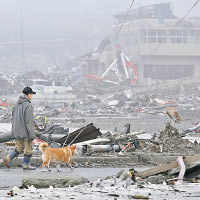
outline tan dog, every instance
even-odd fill
[[[71,170],[72,170],[72,167],[70,163],[70,160],[73,155],[75,155],[76,151],[76,145],[68,147],[60,148],[52,148],[46,143],[41,143],[39,147],[39,148],[42,153],[42,158],[43,162],[42,166],[42,170],[43,172],[46,165],[49,171],[51,171],[51,170],[49,166],[51,161],[55,162],[57,163],[56,167],[59,173],[60,162],[64,162],[68,164],[69,165]]]

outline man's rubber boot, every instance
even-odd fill
[[[23,170],[35,170],[36,168],[30,165],[30,159],[32,155],[24,154],[24,159],[23,166]]]
[[[15,150],[11,152],[4,158],[3,157],[3,162],[5,167],[10,168],[10,163],[14,158],[18,156],[18,154],[17,150]]]
[[[23,170],[35,170],[37,169],[29,164],[23,164]]]

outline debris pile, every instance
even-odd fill
[[[193,143],[188,140],[189,139],[184,139],[181,135],[179,130],[178,129],[173,127],[169,122],[165,126],[163,131],[162,131],[158,134],[154,134],[152,138],[150,139],[140,139],[140,135],[145,133],[141,131],[141,132],[126,134],[122,135],[118,137],[112,138],[112,140],[115,140],[116,144],[119,144],[122,148],[127,146],[128,150],[122,152],[124,153],[127,151],[127,155],[131,154],[131,152],[144,152],[149,153],[147,152],[158,153],[175,153],[173,154],[179,153],[182,155],[186,155],[195,154],[200,152],[200,146],[196,141]]]
[[[69,129],[58,125],[52,125],[43,129],[39,129],[36,134],[39,139],[34,141],[35,147],[34,155],[40,155],[38,148],[39,142],[44,141],[50,143],[54,147],[60,147],[64,145],[77,144],[79,152],[79,156],[89,155],[96,156],[107,156],[112,154],[114,156],[132,156],[132,154],[149,153],[159,153],[163,154],[167,153],[174,154],[187,155],[198,154],[200,151],[200,146],[196,141],[193,143],[188,140],[183,138],[180,133],[178,129],[173,127],[170,123],[167,123],[162,131],[158,134],[154,134],[152,138],[150,134],[145,133],[145,131],[135,132],[130,132],[130,124],[125,124],[121,132],[107,132],[102,134],[93,124],[86,125],[81,128],[71,132]],[[11,140],[12,136],[10,132],[0,133],[0,141],[7,142]],[[145,134],[150,138],[142,138],[143,134]]]
[[[197,142],[193,143],[186,139],[183,139],[183,137],[181,137],[180,132],[177,128],[175,128],[169,123],[167,123],[164,130],[160,132],[159,138],[152,140],[159,144],[157,144],[157,148],[159,145],[160,152],[176,153],[185,154],[187,155],[192,154],[199,153],[200,149],[200,145]],[[153,146],[150,148],[153,149]],[[156,143],[154,146],[155,147]]]

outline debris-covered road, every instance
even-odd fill
[[[200,197],[199,188],[199,184],[186,184],[171,186],[163,184],[155,185],[148,184],[144,185],[129,185],[126,181],[122,181],[117,179],[115,183],[112,180],[96,181],[92,183],[87,183],[79,186],[64,188],[63,189],[50,187],[49,189],[37,189],[32,186],[29,187],[29,189],[24,189],[22,190],[15,186],[12,190],[0,190],[0,199],[8,199],[9,196],[17,200],[26,199],[26,200],[41,199],[48,199],[48,200],[57,198],[62,199],[72,199],[76,200],[89,199],[98,199],[96,200],[106,199],[110,200],[111,199],[122,199],[126,200],[135,199],[148,199],[157,200],[164,199],[168,200],[175,199],[179,200],[184,199],[198,200]]]

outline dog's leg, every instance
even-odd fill
[[[49,172],[50,170],[51,172],[50,166],[49,168],[49,164],[47,167]]]
[[[50,159],[47,166],[48,170],[51,171],[50,167],[49,167],[51,159]]]
[[[45,166],[47,166],[48,162],[43,162],[42,167],[42,172],[45,172],[45,168],[44,170]]]
[[[73,171],[73,169],[70,163],[67,164],[70,166],[71,171]]]
[[[60,172],[60,170],[59,167],[60,169],[60,164],[57,164],[56,167],[58,172]]]
[[[45,170],[45,166],[47,166],[48,170],[50,168],[48,166],[50,161],[49,157],[45,156],[42,156],[43,163],[42,166],[42,172],[46,171]]]
[[[70,163],[70,159],[66,159],[68,160],[64,161],[68,164],[71,170],[72,172],[73,170],[73,169]]]
[[[45,168],[44,163],[44,155],[42,153],[42,162],[43,160],[42,167],[42,172],[44,172],[44,166]]]

